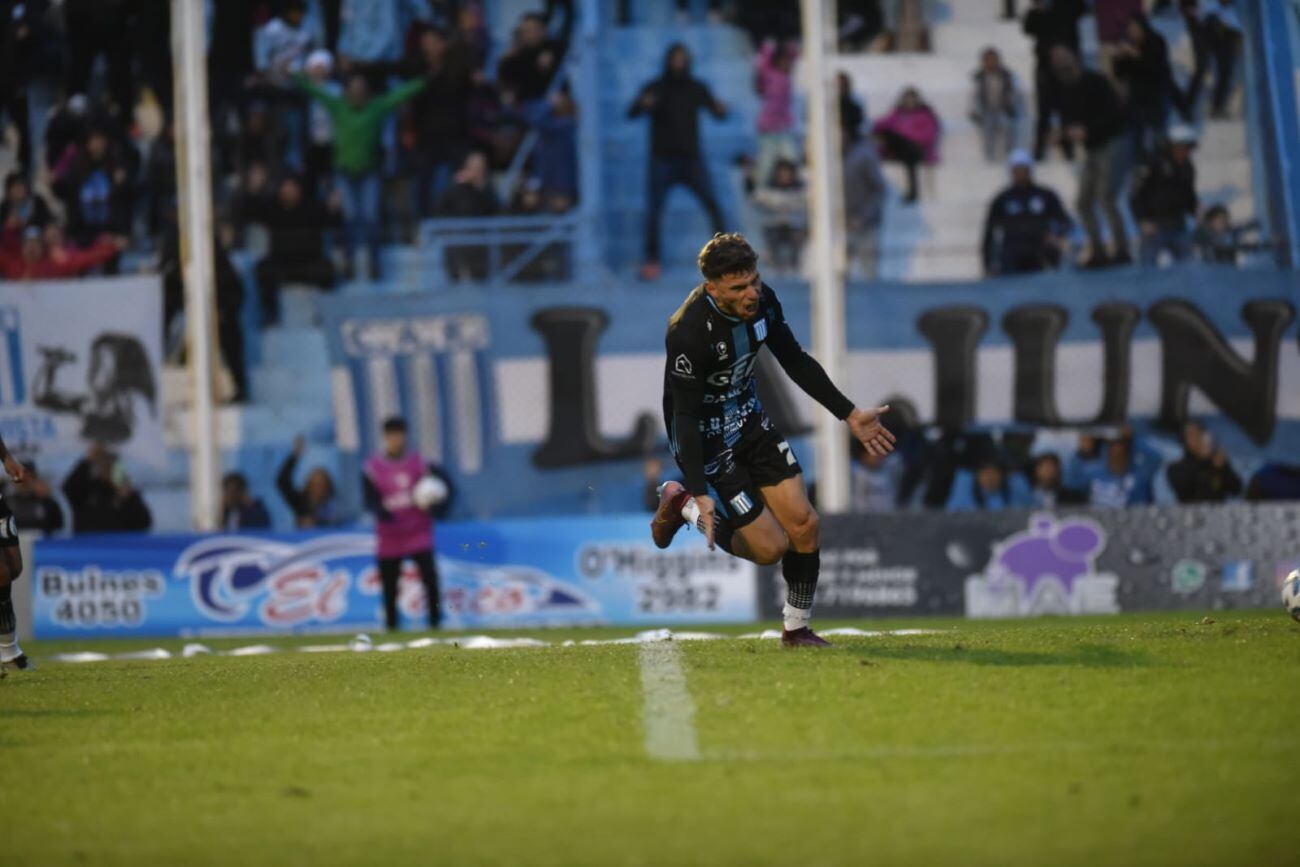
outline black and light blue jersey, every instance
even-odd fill
[[[854,404],[838,391],[819,364],[804,351],[789,328],[773,289],[763,284],[756,316],[748,322],[722,312],[703,288],[693,293],[670,323],[666,337],[666,359],[664,379],[664,415],[671,449],[684,470],[686,485],[692,494],[703,494],[710,469],[750,433],[770,428],[757,395],[755,368],[759,351],[766,346],[795,383],[839,418],[847,418]]]
[[[679,432],[675,428],[674,415],[680,408],[676,404],[682,400],[699,405],[694,413],[708,452],[733,447],[748,425],[761,419],[764,411],[757,395],[755,369],[758,353],[764,345],[798,346],[785,321],[780,305],[771,289],[764,285],[757,316],[748,322],[721,312],[706,291],[698,293],[667,332],[664,401],[664,414],[671,449],[676,453]]]

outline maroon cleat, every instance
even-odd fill
[[[659,487],[659,504],[651,523],[652,538],[657,547],[663,549],[668,547],[678,530],[687,523],[680,513],[690,496],[682,484],[675,481],[667,481]]]
[[[819,636],[808,627],[804,627],[794,630],[783,630],[781,640],[783,647],[832,647],[832,644]]]

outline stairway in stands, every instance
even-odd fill
[[[934,50],[931,54],[846,56],[837,64],[850,75],[872,118],[887,114],[904,87],[915,85],[943,120],[941,164],[924,174],[920,203],[909,206],[900,203],[905,178],[900,166],[885,167],[891,189],[881,239],[880,278],[917,281],[977,279],[981,274],[979,246],[983,218],[990,199],[1008,182],[1005,167],[985,162],[977,129],[966,117],[973,71],[985,46],[996,46],[1025,91],[1028,115],[1021,123],[1021,143],[1032,143],[1033,48],[1018,23],[999,20],[1000,4],[951,1],[937,4],[931,30]],[[1236,221],[1254,217],[1250,162],[1244,124],[1240,120],[1208,121],[1201,129],[1201,143],[1196,155],[1199,191],[1204,204],[1227,203]],[[1071,212],[1077,184],[1075,167],[1054,154],[1036,170],[1039,182],[1055,189]],[[1181,81],[1191,64],[1190,46],[1180,20],[1159,15],[1153,22],[1167,39],[1178,77]],[[1095,51],[1095,22],[1090,16],[1079,22],[1086,57]]]
[[[627,119],[627,109],[644,84],[661,73],[666,48],[676,41],[685,44],[693,56],[693,71],[730,110],[722,121],[702,112],[700,130],[709,173],[729,228],[740,227],[742,202],[733,179],[735,158],[755,150],[754,126],[758,105],[753,89],[752,51],[746,34],[724,24],[655,24],[608,27],[601,45],[602,87],[599,106],[602,143],[604,211],[608,265],[622,277],[632,272],[642,259],[649,145],[649,118]],[[662,261],[667,277],[693,281],[695,254],[712,231],[708,217],[689,192],[679,186],[669,194],[662,218]]]
[[[274,528],[283,530],[292,528],[292,516],[275,491],[274,478],[295,434],[305,435],[309,446],[301,462],[301,471],[320,464],[338,479],[338,451],[332,444],[333,432],[329,371],[325,335],[317,325],[316,290],[291,286],[285,288],[281,325],[262,330],[253,354],[261,360],[249,366],[250,403],[241,406],[225,405],[216,409],[216,430],[223,468],[236,468],[247,476],[254,495],[263,498],[272,515]],[[190,524],[187,446],[191,432],[190,385],[183,369],[168,368],[165,375],[164,396],[165,434],[170,456],[168,473],[149,487],[146,494],[155,516],[156,531],[188,531]]]

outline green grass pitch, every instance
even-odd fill
[[[1274,611],[1132,616],[1016,622],[892,621],[854,626],[938,628],[940,634],[840,639],[830,651],[783,651],[772,641],[677,642],[674,647],[692,704],[698,760],[662,762],[646,755],[641,648],[632,644],[497,650],[442,648],[384,653],[298,654],[45,665],[0,681],[0,850],[14,867],[54,865],[731,864],[1245,865],[1295,864],[1300,770],[1300,626]],[[37,661],[69,646],[35,643],[28,648]],[[602,630],[576,636],[628,635],[630,630]]]

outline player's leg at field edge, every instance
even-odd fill
[[[16,638],[17,623],[15,611],[12,600],[12,582],[21,575],[23,568],[21,550],[16,546],[4,548],[0,564],[0,660],[8,660],[21,655]]]
[[[426,592],[429,625],[431,629],[438,629],[441,621],[440,610],[440,600],[439,577],[433,552],[429,550],[415,554],[412,558],[420,574],[421,580]]]
[[[398,590],[403,558],[378,558],[378,569],[381,582],[386,627],[390,632],[399,628],[399,621],[397,604],[398,598]]]
[[[760,492],[770,512],[781,526],[790,543],[782,558],[783,576],[787,583],[787,602],[783,609],[784,628],[789,632],[809,626],[820,566],[820,523],[818,514],[809,501],[802,475],[783,480],[777,485],[761,488]]]

